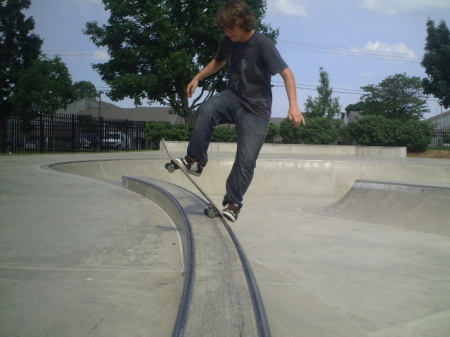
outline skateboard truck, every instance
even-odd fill
[[[172,159],[171,162],[165,164],[165,167],[169,173],[171,173],[175,172],[175,170],[179,169],[178,165],[176,165],[173,161]]]
[[[217,209],[216,209],[211,205],[210,205],[204,209],[204,214],[211,218],[213,218],[219,215],[221,215],[220,214]]]

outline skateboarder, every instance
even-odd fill
[[[271,87],[271,76],[278,74],[283,78],[289,102],[288,116],[296,127],[306,122],[298,107],[295,80],[293,74],[270,39],[259,32],[255,30],[255,18],[251,10],[244,1],[234,0],[225,3],[216,14],[215,24],[225,32],[214,59],[194,77],[187,87],[187,97],[192,97],[201,80],[215,73],[224,66],[228,65],[230,80],[230,88],[210,98],[199,107],[193,132],[188,147],[186,157],[176,159],[176,163],[183,166],[191,174],[199,176],[208,160],[207,151],[211,140],[214,127],[221,124],[235,124],[237,132],[237,149],[235,161],[226,183],[226,194],[223,200],[223,215],[232,222],[236,221],[242,205],[243,198],[252,180],[259,152],[265,140],[271,115],[272,96]]]

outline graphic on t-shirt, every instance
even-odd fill
[[[240,97],[245,98],[247,97],[246,88],[247,80],[247,76],[246,72],[248,63],[247,59],[242,59],[240,60],[239,69],[239,73],[232,73],[231,78],[232,84],[232,88],[235,92],[239,94]]]

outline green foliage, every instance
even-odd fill
[[[411,152],[422,152],[426,151],[434,136],[434,126],[431,124],[423,121],[411,120],[404,123],[399,123],[397,131],[397,142],[396,146],[403,146],[407,147],[407,150]]]
[[[333,118],[339,114],[341,109],[339,102],[339,98],[332,98],[333,91],[330,87],[330,82],[329,77],[327,72],[321,67],[320,70],[320,77],[319,84],[317,87],[318,97],[314,98],[308,95],[305,105],[305,115],[309,117],[324,117]]]
[[[10,98],[18,84],[21,71],[30,67],[33,61],[41,55],[41,48],[43,41],[35,34],[30,33],[36,28],[33,17],[26,18],[22,11],[29,8],[31,4],[31,0],[2,0],[0,3],[0,149],[6,153],[6,121],[8,117],[13,111],[12,104]]]
[[[74,101],[74,95],[71,78],[67,68],[60,58],[56,58],[53,60],[35,60],[30,68],[23,71],[14,94],[12,95],[11,100],[15,108],[15,112],[23,116],[31,116],[32,119],[40,113],[47,114],[51,114],[60,108],[66,108],[70,102]]]
[[[364,103],[361,101],[360,101],[355,104],[349,104],[345,109],[346,112],[349,113],[353,111],[363,111],[364,109]]]
[[[68,105],[80,98],[87,97],[96,97],[95,87],[89,82],[80,82],[73,84],[71,78],[70,74],[66,66],[60,58],[58,57],[52,59],[36,59],[29,68],[22,71],[18,82],[14,92],[10,98],[16,113],[24,119],[30,119],[34,118],[40,114],[49,115],[54,113],[59,109],[66,109]]]
[[[224,126],[219,126],[214,129],[214,131],[212,139],[213,142],[236,142],[237,138],[236,128],[234,127],[228,128],[230,127]]]
[[[350,128],[348,127],[340,127],[339,130],[339,135],[337,144],[340,145],[353,145],[354,143],[354,139],[350,132]]]
[[[8,0],[6,2],[1,0],[0,9],[0,105],[0,114],[3,115],[11,112],[11,108],[9,100],[9,96],[13,93],[18,82],[21,71],[30,67],[34,60],[38,59],[41,54],[41,48],[43,41],[35,34],[31,33],[35,27],[35,23],[33,17],[26,18],[22,11],[29,8],[31,4],[31,0]]]
[[[407,147],[408,151],[415,152],[422,152],[426,150],[432,139],[433,135],[433,126],[423,121],[413,120],[403,121],[390,119],[383,116],[374,115],[362,118],[348,126],[350,133],[360,145],[369,146],[403,146]]]
[[[361,99],[363,103],[363,115],[380,115],[392,119],[406,120],[413,119],[419,120],[423,117],[423,113],[428,112],[422,90],[422,80],[418,77],[409,77],[404,74],[395,74],[397,75],[387,77],[377,85],[369,85],[361,88],[366,92]]]
[[[366,146],[395,146],[395,130],[398,123],[396,121],[380,115],[368,115],[349,125],[350,133],[358,143],[358,144]]]
[[[274,139],[279,136],[280,132],[280,127],[277,125],[273,123],[269,123],[269,125],[265,141],[265,143],[273,143]]]
[[[145,129],[145,137],[152,141],[153,148],[158,148],[160,142],[162,138],[168,141],[188,141],[190,138],[191,130],[190,126],[184,125],[172,125],[168,123],[156,122],[147,122]]]
[[[98,95],[97,91],[95,87],[91,82],[87,81],[79,81],[81,82],[76,82],[73,84],[73,88],[75,93],[75,100],[78,100],[86,98],[94,99],[98,97]]]
[[[215,14],[222,2],[214,0],[188,1],[175,0],[171,1],[157,0],[153,1],[139,0],[128,1],[118,0],[102,0],[110,14],[108,24],[100,25],[96,22],[87,23],[85,32],[98,47],[107,47],[111,58],[108,62],[93,65],[103,80],[112,88],[108,96],[113,100],[120,100],[126,97],[134,99],[136,104],[140,104],[143,99],[171,106],[174,112],[185,118],[188,123],[194,118],[192,113],[202,100],[225,88],[227,84],[224,70],[220,71],[216,76],[202,80],[199,88],[200,95],[189,104],[186,89],[188,83],[214,56],[223,32],[213,25]],[[257,27],[274,38],[278,35],[277,31],[262,23],[266,10],[266,0],[250,0],[246,2],[254,9],[257,22]]]
[[[280,126],[280,134],[285,144],[331,144],[337,140],[340,133],[339,129],[340,121],[322,117],[318,117],[314,118],[308,118],[306,125],[296,128],[289,119],[285,119]]]
[[[450,57],[450,32],[443,20],[442,19],[437,27],[432,19],[428,19],[427,24],[427,35],[425,49],[425,53],[421,63],[422,67],[424,67],[428,78],[423,79],[423,85],[425,94],[430,94],[439,99],[442,105],[446,108],[450,108],[450,67],[449,63]]]
[[[188,125],[172,125],[168,123],[156,122],[150,122],[146,124],[145,131],[145,137],[152,141],[152,148],[158,148],[160,142],[162,138],[168,141],[189,141],[192,130],[192,126]],[[215,142],[235,142],[237,138],[236,130],[233,126],[232,128],[221,126],[214,129],[212,141]]]

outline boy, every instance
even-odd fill
[[[200,80],[213,74],[226,65],[229,67],[230,88],[210,98],[199,107],[195,126],[188,147],[186,157],[176,159],[176,163],[183,166],[190,173],[199,177],[208,160],[207,152],[211,139],[214,127],[221,124],[235,124],[237,132],[237,149],[235,161],[226,183],[226,194],[223,200],[223,214],[228,220],[235,222],[242,207],[243,198],[252,180],[259,152],[265,140],[270,119],[272,102],[271,77],[278,73],[283,78],[289,102],[289,117],[296,127],[306,122],[298,107],[295,80],[292,72],[281,57],[271,40],[255,30],[255,16],[244,1],[232,0],[224,4],[216,14],[215,24],[226,32],[220,42],[218,51],[214,59],[194,77],[187,87],[188,97],[192,97]]]

